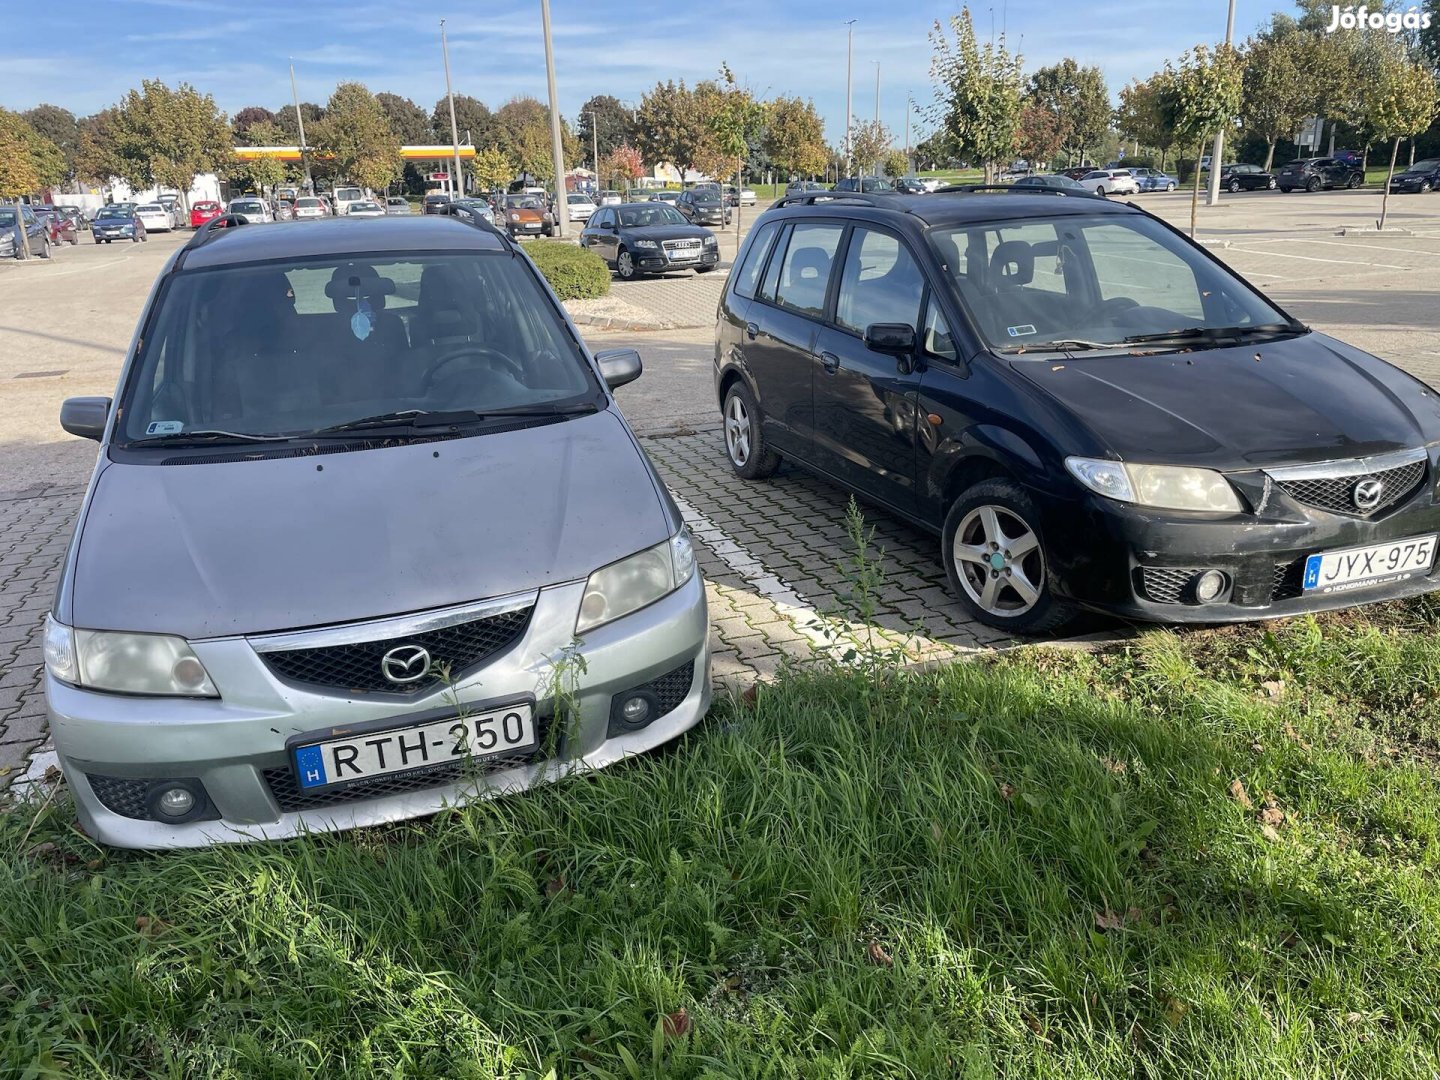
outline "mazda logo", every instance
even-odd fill
[[[432,660],[428,650],[418,645],[401,645],[387,651],[381,659],[381,670],[385,679],[393,684],[402,685],[414,683],[424,678],[431,672]]]
[[[1384,489],[1384,485],[1382,481],[1373,477],[1367,477],[1357,482],[1352,492],[1352,500],[1357,509],[1367,511],[1375,509],[1380,503]]]

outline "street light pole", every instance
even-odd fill
[[[875,114],[874,119],[875,131],[877,138],[880,126],[880,61],[874,61],[876,70],[875,97]],[[878,168],[876,173],[878,176]]]
[[[293,57],[290,61],[290,78],[292,85],[292,97],[296,115],[302,165],[306,180],[307,189],[313,191],[314,185],[307,153],[303,122],[296,86]]]
[[[453,165],[452,189],[455,193],[455,197],[463,197],[463,191],[458,132],[448,59],[448,44],[445,28],[445,19],[441,18],[440,23],[448,104],[452,133]]]
[[[563,239],[567,236],[568,206],[565,196],[565,177],[560,117],[553,52],[549,0],[540,0],[548,92],[553,166],[556,189],[554,224],[556,234]]]
[[[592,142],[593,166],[595,173],[595,178],[598,192],[600,179],[598,149],[598,118],[596,112],[591,111],[587,114],[591,118],[592,124]]]
[[[852,141],[851,136],[852,114],[852,75],[853,53],[853,25],[856,19],[846,20],[847,30],[847,70],[846,93],[846,115],[844,139],[846,166],[846,178],[850,175],[852,168]]]
[[[907,173],[914,173],[914,168],[910,150],[910,137],[911,115],[913,108],[913,98],[907,94],[906,120],[905,131],[905,153],[907,165]]]
[[[1207,205],[1216,205],[1220,198],[1220,173],[1224,144],[1224,131],[1223,126],[1217,130],[1213,144],[1207,198]],[[1234,0],[1229,0],[1225,43],[1227,47],[1231,45],[1233,38],[1236,5]]]

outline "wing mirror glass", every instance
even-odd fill
[[[110,397],[76,397],[65,400],[62,405],[60,416],[60,422],[63,429],[73,435],[98,441],[103,437],[111,404]]]
[[[614,390],[639,378],[643,370],[642,360],[637,350],[630,348],[601,351],[593,354],[608,388]]]

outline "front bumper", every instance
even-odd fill
[[[701,249],[698,253],[670,253],[663,251],[636,251],[637,265],[646,272],[659,272],[710,267],[717,266],[720,260],[718,248]]]
[[[1143,508],[1090,494],[1056,507],[1047,517],[1046,534],[1086,538],[1080,546],[1051,552],[1051,582],[1058,593],[1087,608],[1147,622],[1208,624],[1253,621],[1344,608],[1421,594],[1440,589],[1440,558],[1428,573],[1340,592],[1303,591],[1304,564],[1310,555],[1440,532],[1440,505],[1434,500],[1434,471],[1430,470],[1415,496],[1373,520],[1326,512],[1296,503],[1276,492],[1271,512],[1262,518],[1247,514],[1224,518]],[[1224,573],[1230,584],[1217,603],[1199,604],[1178,583],[1207,568]]]
[[[468,799],[516,791],[578,771],[600,768],[668,742],[700,721],[711,699],[707,608],[703,581],[698,572],[684,586],[646,608],[588,633],[577,649],[586,670],[575,676],[574,697],[577,718],[559,738],[555,755],[486,770],[482,761],[461,779],[447,773],[433,786],[425,786],[422,773],[401,774],[417,780],[404,790],[288,812],[281,809],[281,800],[293,802],[293,791],[276,787],[290,777],[285,741],[292,735],[382,719],[404,725],[407,717],[467,703],[534,696],[538,717],[552,716],[556,663],[571,643],[584,581],[539,590],[525,634],[466,677],[410,699],[319,691],[281,680],[264,664],[246,638],[226,638],[191,643],[223,695],[221,699],[139,698],[85,691],[45,677],[48,715],[58,755],[84,828],[93,837],[113,846],[154,849],[285,838],[305,832],[337,830],[422,816]],[[176,825],[115,812],[115,791],[125,780],[192,779],[202,783],[215,817]],[[610,736],[611,697],[685,668],[693,664],[688,690],[675,706],[641,730]],[[91,776],[102,778],[109,806]]]

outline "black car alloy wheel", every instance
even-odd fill
[[[1238,179],[1233,179],[1229,182],[1228,189],[1231,193],[1238,193],[1241,189],[1241,185]]]
[[[942,537],[942,552],[952,589],[973,617],[990,626],[1019,633],[1039,633],[1055,629],[1073,616],[1071,607],[1053,596],[1047,577],[1047,565],[1043,539],[1038,528],[1039,512],[1024,490],[1008,479],[991,479],[973,486],[954,503],[946,519]]]
[[[723,426],[727,455],[735,473],[745,479],[763,479],[773,474],[779,466],[779,455],[767,447],[761,426],[759,408],[747,385],[737,381],[727,392],[723,407]]]

